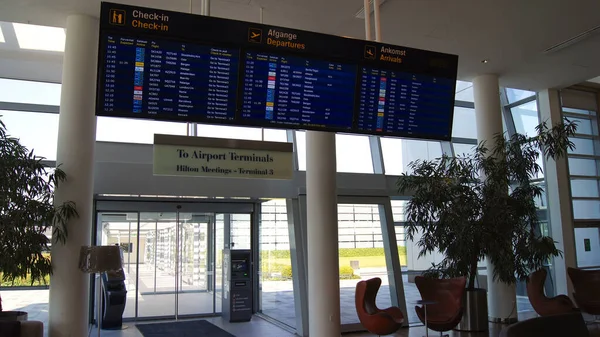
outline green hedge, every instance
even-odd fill
[[[4,281],[2,277],[2,273],[0,273],[0,286],[5,287],[17,287],[38,286],[45,286],[49,285],[50,281],[50,276],[46,276],[44,279],[44,282],[37,282],[31,283],[31,279],[29,277],[25,279],[17,279],[12,282],[8,281]]]
[[[384,256],[384,248],[340,248],[339,251],[339,257],[353,257],[376,256]],[[261,252],[261,260],[272,259],[290,259],[290,250],[265,250]],[[406,255],[406,246],[398,246],[399,255]]]

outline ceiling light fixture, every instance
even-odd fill
[[[546,49],[543,53],[546,54],[559,51],[583,40],[600,31],[600,25],[597,26],[579,34],[566,40]]]
[[[484,64],[485,64],[489,63],[489,59],[484,59],[480,62]]]
[[[364,5],[355,15],[356,18],[364,19],[365,17],[365,10]],[[369,0],[370,13],[372,14],[374,12],[374,8],[373,4],[374,0]],[[388,0],[381,0],[379,1],[380,7]]]

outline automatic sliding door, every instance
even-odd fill
[[[214,216],[209,213],[179,213],[179,262],[180,270],[178,274],[179,281],[178,288],[178,315],[214,314],[214,292],[212,288],[214,281],[213,260],[214,234]]]
[[[175,316],[175,310],[176,252],[176,235],[177,229],[176,212],[141,212],[140,217],[140,245],[144,241],[144,249],[140,251],[140,256],[145,256],[144,263],[139,264],[138,287],[138,317],[148,317]]]
[[[254,204],[250,203],[221,203],[169,202],[96,200],[99,242],[103,244],[121,244],[124,250],[124,266],[127,276],[127,301],[124,318],[177,318],[181,316],[210,315],[222,312],[222,250],[233,242],[236,248],[249,248],[250,226]]]

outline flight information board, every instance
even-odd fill
[[[451,135],[458,56],[410,48],[246,22],[103,2],[101,8],[100,45],[98,68],[97,115],[274,128],[299,129],[432,139],[449,140]]]

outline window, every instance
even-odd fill
[[[366,136],[350,135],[336,134],[336,158],[337,172],[358,173],[374,173],[369,138]]]
[[[287,134],[287,130],[277,129],[263,129],[264,135],[263,141],[280,142],[288,142]]]
[[[154,134],[187,135],[187,127],[186,123],[167,122],[147,120],[134,119],[110,117],[97,117],[97,123],[96,140],[100,141],[151,144],[154,142]]]
[[[286,199],[276,199],[262,202],[259,226],[259,245],[260,267],[259,279],[260,285],[260,312],[292,327],[296,326],[293,291],[291,254],[290,250]]]
[[[568,158],[569,167],[570,175],[589,176],[597,176],[598,172],[596,166],[596,160],[592,159]]]
[[[473,86],[471,82],[467,82],[458,80],[456,83],[456,89],[455,100],[459,101],[474,102],[474,97]]]
[[[210,125],[200,124],[197,127],[197,136],[202,137],[225,138],[230,139],[251,140],[255,140],[259,141],[262,140],[262,130],[259,128],[242,127],[234,126]]]
[[[600,158],[598,151],[598,143],[600,139],[598,135],[597,104],[597,97],[594,93],[568,89],[560,91],[560,98],[564,117],[577,123],[577,134],[569,139],[575,144],[575,150],[568,149],[568,157],[573,213],[574,219],[600,219],[600,190],[598,182],[600,178],[597,163]],[[582,253],[579,246],[581,242],[577,238],[577,250],[578,262]]]
[[[573,198],[573,213],[575,219],[600,219],[600,200],[585,200],[577,199]]]
[[[572,197],[600,197],[598,181],[594,179],[571,179],[571,187]]]
[[[579,118],[568,116],[567,119],[577,124],[577,128],[576,132],[577,134],[588,135],[593,136],[598,135],[597,124],[597,120],[595,117],[589,118]]]
[[[535,95],[535,92],[531,91],[515,89],[510,88],[506,88],[506,93],[509,104]]]
[[[379,205],[371,204],[338,204],[338,246],[340,279],[341,319],[342,324],[350,324],[359,323],[354,303],[345,299],[353,298],[357,282],[367,277],[367,275],[379,274],[382,281],[382,286],[377,296],[377,306],[384,307],[391,307],[391,294],[389,284],[389,277],[386,277],[388,269],[386,258],[386,253],[383,242],[382,225],[379,213]]]
[[[381,144],[385,170],[387,175],[400,175],[408,171],[409,164],[417,159],[426,160],[432,160],[442,156],[442,151],[440,142],[434,141],[428,141],[388,138],[381,138]]]
[[[592,155],[596,154],[595,153],[595,142],[593,139],[583,138],[575,138],[573,137],[569,139],[575,144],[575,148],[573,149],[569,149],[568,152],[569,154]]]
[[[65,29],[61,28],[17,23],[13,23],[13,25],[18,42],[20,48],[24,49],[48,51],[63,52],[65,44]]]
[[[477,145],[471,144],[453,143],[454,153],[455,156],[468,156],[474,154],[475,149]]]
[[[0,102],[23,103],[34,104],[53,105],[57,106],[60,105],[61,88],[61,84],[42,82],[20,80],[16,80],[0,78]]]
[[[373,168],[368,136],[350,135],[346,135],[336,134],[336,163],[338,172],[359,173],[373,173]],[[306,170],[306,133],[303,131],[296,131],[296,138],[299,169]]]
[[[393,220],[395,223],[398,222],[402,222],[406,221],[405,214],[405,209],[408,203],[408,200],[391,200],[391,204],[393,216]]]
[[[527,103],[511,108],[511,111],[513,118],[515,126],[517,132],[529,136],[533,136],[537,133],[535,128],[539,124],[539,120],[537,106],[537,101],[532,101]]]
[[[477,139],[477,129],[475,115],[475,110],[470,108],[454,107],[453,128],[452,133],[452,137]]]
[[[0,111],[0,119],[4,122],[8,134],[12,136],[20,139],[20,143],[25,146],[30,150],[34,150],[34,154],[38,156],[43,157],[49,160],[56,160],[58,132],[58,122],[59,118],[58,114],[11,111]]]

